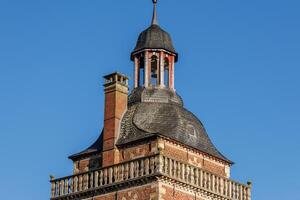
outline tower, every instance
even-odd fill
[[[104,76],[105,109],[104,114],[104,127],[98,139],[89,147],[85,150],[69,157],[74,163],[73,175],[56,179],[51,176],[51,200],[73,199],[106,200],[209,200],[213,199],[232,200],[250,200],[251,183],[242,184],[230,179],[230,168],[233,163],[222,154],[218,150],[213,144],[200,120],[183,106],[183,100],[176,92],[174,82],[174,70],[178,57],[169,34],[158,25],[156,8],[157,1],[153,0],[154,7],[151,25],[139,35],[136,46],[131,54],[131,59],[134,64],[134,87],[128,96],[128,77],[119,73],[114,73]]]

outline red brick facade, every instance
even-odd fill
[[[183,145],[178,145],[174,143],[170,142],[166,140],[164,140],[160,142],[164,144],[163,154],[168,155],[168,156],[177,160],[182,161],[203,169],[207,171],[211,172],[220,176],[229,177],[230,175],[230,164],[223,161],[215,158],[197,150],[192,149],[188,147],[184,147]]]
[[[157,183],[153,183],[151,184],[144,185],[142,186],[138,186],[133,189],[133,188],[122,190],[116,192],[110,193],[103,195],[94,197],[90,200],[158,200],[158,185]]]
[[[205,199],[200,197],[198,193],[187,190],[176,188],[176,186],[172,186],[165,184],[160,184],[160,200],[205,200]]]
[[[115,192],[109,193],[102,195],[96,196],[92,198],[86,200],[206,200],[211,198],[206,197],[197,192],[193,192],[193,191],[179,185],[170,183],[164,183],[160,181],[155,181],[155,182],[141,186],[138,186],[133,188],[121,190]]]
[[[212,173],[228,178],[230,175],[230,164],[223,161],[219,159],[214,158],[205,154],[205,153],[180,145],[174,143],[164,139],[157,139],[144,144],[138,144],[134,146],[127,147],[120,149],[120,162],[132,160],[137,158],[144,157],[148,156],[154,153],[161,153],[167,156],[176,160],[184,162],[203,169]]]

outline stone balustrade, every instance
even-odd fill
[[[53,199],[61,197],[68,195],[82,192],[89,191],[96,188],[108,186],[115,184],[124,182],[136,179],[143,177],[151,176],[158,173],[157,169],[158,169],[159,156],[157,155],[152,156],[134,160],[109,167],[103,168],[96,170],[78,174],[62,178],[56,179],[51,180],[51,198]]]
[[[164,176],[171,178],[195,187],[201,189],[205,193],[209,193],[218,195],[219,197],[218,199],[243,200],[251,200],[251,183],[244,185],[226,178],[219,176],[186,163],[181,162],[164,156],[160,156],[160,160],[159,163],[162,163],[160,171]]]
[[[251,187],[248,185],[244,185],[216,175],[185,163],[157,154],[152,156],[142,158],[99,169],[62,178],[51,180],[51,199],[61,199],[68,196],[84,192],[88,192],[97,189],[112,186],[114,185],[149,177],[162,176],[166,178],[170,178],[199,189],[200,192],[217,194],[220,198],[217,199],[250,200],[250,191]]]

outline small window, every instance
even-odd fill
[[[156,84],[157,86],[158,72],[158,61],[157,56],[152,56],[151,59],[151,85],[155,86]]]
[[[188,124],[186,128],[186,132],[187,132],[189,138],[193,137],[197,137],[197,135],[196,130],[194,126],[190,124]]]

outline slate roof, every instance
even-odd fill
[[[175,54],[176,56],[176,62],[177,60],[178,55],[173,45],[172,41],[171,36],[158,25],[156,24],[152,24],[151,26],[142,32],[139,36],[135,47],[131,55],[131,59],[133,59],[132,55],[136,52],[146,49],[162,49],[170,52]]]
[[[156,136],[161,136],[169,138],[218,158],[227,162],[234,164],[230,160],[220,153],[211,141],[201,121],[192,113],[183,107],[183,102],[180,96],[173,91],[169,89],[151,87],[149,88],[140,87],[134,89],[131,93],[128,100],[128,108],[121,121],[121,125],[120,134],[117,143],[118,147],[126,144]],[[99,137],[90,147],[79,153],[69,156],[70,159],[75,160],[82,157],[89,156],[96,153],[102,152],[103,142],[103,130]]]
[[[228,162],[233,163],[220,153],[211,141],[203,125],[195,115],[183,107],[183,103],[180,97],[173,91],[168,89],[152,88],[135,88],[129,97],[129,104],[128,109],[122,118],[120,135],[116,145],[122,145],[151,137],[160,135],[174,140],[194,148]]]

